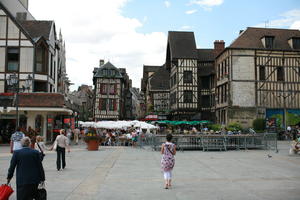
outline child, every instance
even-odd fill
[[[37,136],[36,138],[36,142],[34,146],[34,148],[40,152],[41,152],[41,149],[44,153],[46,149],[46,147],[43,140],[45,139],[41,136]]]

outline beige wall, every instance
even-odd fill
[[[8,19],[8,38],[11,39],[18,39],[19,37],[20,30],[18,28],[11,19]]]
[[[0,93],[4,93],[4,81],[0,81]]]
[[[33,72],[33,63],[34,49],[32,48],[21,48],[20,51],[20,72]]]
[[[253,82],[232,82],[231,85],[231,92],[232,106],[239,106],[248,107],[255,106],[255,83]]]
[[[229,108],[228,110],[228,114],[227,119],[228,117],[228,122],[226,123],[232,123],[236,122],[241,124],[243,127],[244,128],[252,127],[253,120],[254,121],[257,117],[257,109],[254,107],[242,108],[244,107],[239,107],[237,108]]]
[[[232,79],[235,80],[255,80],[255,70],[254,57],[242,57],[232,56]]]
[[[4,72],[5,70],[5,48],[3,47],[4,48],[0,48],[0,72]]]
[[[0,18],[0,38],[5,38],[6,36],[6,17],[2,16]]]
[[[255,106],[255,66],[254,51],[250,50],[233,50],[232,53],[232,79],[230,91],[232,103],[232,106],[236,106],[249,107]],[[237,80],[248,81],[254,81],[252,82],[236,82]]]

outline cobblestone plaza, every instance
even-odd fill
[[[71,200],[84,199],[88,200],[97,199],[120,199],[125,200],[130,199],[175,199],[190,200],[194,199],[217,200],[238,200],[242,199],[249,200],[300,200],[300,155],[288,156],[289,142],[279,142],[279,154],[273,151],[257,150],[225,151],[227,152],[213,151],[206,152],[198,151],[179,151],[176,156],[176,162],[173,174],[173,187],[168,190],[163,189],[163,177],[160,168],[160,162],[161,156],[159,151],[153,151],[148,147],[142,148],[120,147],[100,147],[100,151],[87,151],[84,144],[72,146],[71,153],[67,154],[67,168],[63,171],[57,171],[55,166],[56,158],[55,152],[48,152],[43,162],[45,170],[48,199],[53,200],[61,200],[66,199]],[[8,146],[0,146],[0,181],[5,184],[9,162],[11,157]],[[10,199],[15,200],[15,192]],[[12,185],[15,189],[15,176]]]

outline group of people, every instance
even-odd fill
[[[8,171],[7,180],[7,184],[9,184],[14,174],[16,168],[17,200],[36,199],[38,194],[38,185],[43,183],[45,180],[45,174],[42,162],[43,160],[45,150],[56,150],[57,154],[57,158],[56,162],[58,172],[66,167],[65,156],[66,149],[70,153],[70,142],[64,129],[61,129],[59,134],[56,138],[51,148],[47,149],[42,136],[37,136],[33,149],[31,145],[31,139],[21,132],[21,128],[17,128],[16,132],[11,137],[11,153],[13,153]],[[161,151],[162,157],[161,162],[161,166],[164,176],[165,184],[164,188],[167,189],[171,187],[172,171],[175,164],[176,145],[172,143],[172,135],[168,134],[166,137],[166,142],[162,144]],[[131,136],[133,142],[136,142],[138,133],[133,129]],[[108,134],[108,138],[113,135]]]
[[[65,154],[66,150],[70,152],[69,140],[65,133],[65,129],[61,129],[59,134],[56,138],[51,148],[47,149],[42,136],[36,136],[34,144],[32,144],[32,139],[27,136],[22,132],[20,127],[18,127],[15,132],[11,135],[10,150],[13,155],[12,156],[10,164],[8,171],[7,180],[7,184],[9,184],[13,176],[15,170],[16,168],[17,200],[38,199],[37,195],[38,185],[43,183],[45,180],[45,174],[42,162],[45,155],[45,150],[56,150],[57,154],[57,158],[56,162],[58,171],[66,167]]]
[[[7,177],[7,184],[9,184],[14,174],[16,168],[16,182],[17,200],[37,199],[38,192],[38,185],[43,183],[45,180],[45,174],[42,162],[42,157],[41,150],[39,151],[35,149],[31,148],[31,139],[23,134],[18,127],[17,130],[11,137],[11,151],[13,155],[11,159]]]
[[[146,134],[141,129],[135,128],[131,128],[126,130],[120,129],[97,129],[89,127],[84,129],[84,133],[86,134],[90,133],[95,134],[100,137],[102,138],[102,144],[106,146],[112,146],[117,145],[117,142],[123,140],[121,141],[125,140],[126,141],[121,144],[128,146],[131,145],[134,147],[136,147],[138,143],[138,139],[139,137],[144,138]]]

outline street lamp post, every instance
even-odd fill
[[[286,98],[287,98],[292,95],[292,92],[290,91],[286,91],[287,93],[285,96],[284,91],[282,95],[281,94],[277,96],[279,97],[282,97],[284,101],[283,104],[284,102],[284,110],[283,117],[284,129],[286,132],[287,128],[287,123],[286,108]]]
[[[15,96],[16,114],[16,129],[19,125],[19,114],[18,110],[19,98],[19,93],[20,91],[24,92],[26,90],[30,91],[29,90],[32,83],[32,77],[29,75],[28,75],[26,80],[25,81],[25,85],[23,85],[20,89],[19,86],[19,79],[16,73],[12,73],[14,74],[8,75],[7,80],[7,85],[11,86],[13,91],[14,93],[15,91]]]

